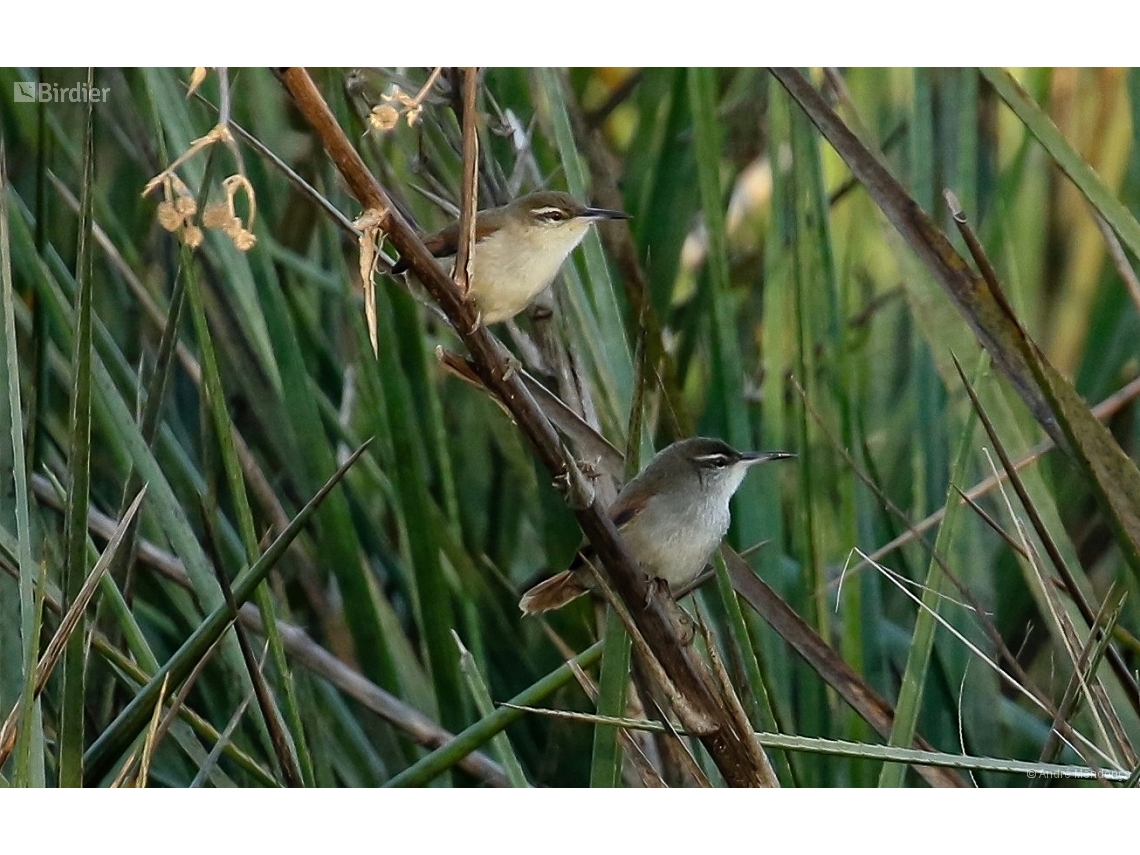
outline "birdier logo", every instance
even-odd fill
[[[107,102],[111,87],[91,87],[84,83],[77,83],[69,88],[50,83],[14,82],[13,101],[19,103],[94,103]]]

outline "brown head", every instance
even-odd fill
[[[621,211],[589,207],[581,203],[568,193],[560,191],[540,190],[519,198],[497,210],[510,217],[525,218],[537,224],[552,225],[576,220],[627,219],[629,215]]]

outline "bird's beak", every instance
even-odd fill
[[[580,217],[594,220],[607,219],[632,219],[631,215],[621,211],[596,208],[586,208],[581,212]]]
[[[750,466],[773,460],[796,458],[794,453],[779,451],[772,452],[746,452],[741,455],[742,461],[747,463]]]

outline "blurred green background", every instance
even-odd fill
[[[445,323],[388,275],[377,275],[378,355],[368,345],[354,219],[362,212],[271,70],[212,70],[189,98],[190,69],[96,70],[93,84],[110,89],[88,129],[85,104],[15,102],[18,81],[86,82],[86,69],[0,69],[0,130],[3,140],[3,399],[0,405],[0,606],[0,715],[13,714],[3,784],[369,786],[396,783],[552,785],[694,783],[657,739],[575,720],[491,709],[523,692],[529,705],[592,712],[596,706],[562,663],[600,638],[597,608],[585,599],[543,620],[519,617],[516,599],[529,580],[567,565],[581,537],[572,515],[510,420],[485,393],[441,371],[435,349],[462,350]],[[1022,471],[1032,505],[1094,611],[1128,597],[1110,624],[1110,645],[1134,681],[1129,688],[1090,642],[1092,685],[1067,694],[1089,631],[1067,598],[1018,498],[995,491],[978,500],[994,526],[955,497],[1001,468],[951,361],[958,357],[1009,454],[1017,460],[1046,435],[981,349],[970,327],[839,157],[774,78],[761,69],[489,69],[482,75],[480,208],[547,186],[605,206],[610,191],[631,216],[630,233],[589,234],[552,289],[553,321],[521,317],[493,332],[618,448],[648,455],[682,435],[716,435],[738,447],[796,451],[796,463],[757,469],[736,496],[730,540],[757,572],[893,707],[902,690],[919,734],[941,753],[1133,769],[1140,722],[1134,688],[1140,653],[1137,579],[1081,470],[1057,450]],[[1135,380],[1140,328],[1133,256],[1097,225],[1103,210],[1075,188],[1030,126],[977,69],[828,69],[804,73],[965,255],[941,193],[955,192],[1025,330],[1091,406]],[[397,206],[426,232],[454,218],[460,175],[459,77],[448,69],[313,70],[334,113]],[[884,741],[755,611],[712,583],[693,598],[756,729],[872,745]],[[1013,75],[1127,213],[1140,203],[1140,76],[1129,70],[1029,69]],[[925,784],[911,769],[867,756],[831,756],[816,745],[772,755],[783,785]],[[57,604],[72,601],[104,550],[113,559],[35,704],[17,704],[60,622]],[[878,558],[951,626],[934,628],[884,570],[855,565],[948,503],[957,510]],[[263,579],[243,620],[245,643],[220,626],[227,609],[219,577],[238,583],[255,563]],[[354,449],[373,441],[288,546],[266,550]],[[599,708],[643,718],[614,641]],[[468,729],[475,759],[397,778],[447,737]],[[1127,453],[1137,441],[1131,390],[1107,422]],[[984,786],[1041,785],[1042,778],[978,768],[962,780]],[[1037,702],[993,671],[1003,641]],[[137,528],[110,550],[106,543],[144,483]],[[241,227],[209,227],[205,209],[230,195]],[[1052,744],[1052,709],[1089,741]],[[217,125],[221,106],[234,141],[191,147]],[[374,128],[370,108],[396,108],[395,127]],[[720,778],[700,747],[684,742],[713,784]],[[644,430],[629,438],[634,396],[643,401]],[[552,355],[567,361],[573,389],[561,384]],[[169,182],[142,189],[187,152]]]

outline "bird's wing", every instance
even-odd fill
[[[625,496],[620,496],[607,510],[612,522],[619,530],[636,517],[646,506],[648,502],[648,495],[635,493]]]
[[[645,508],[648,501],[648,495],[635,493],[625,497],[620,496],[610,507],[607,512],[614,526],[620,531],[632,521]],[[569,569],[576,569],[582,567],[585,560],[593,558],[593,551],[588,541],[581,546]]]
[[[456,255],[458,245],[459,225],[457,221],[440,231],[428,236],[423,239],[424,245],[435,258],[445,258]],[[475,238],[476,244],[487,237],[493,230],[493,225],[481,225],[477,219]],[[397,274],[405,272],[408,268],[405,258],[400,258],[392,268],[390,273]]]

